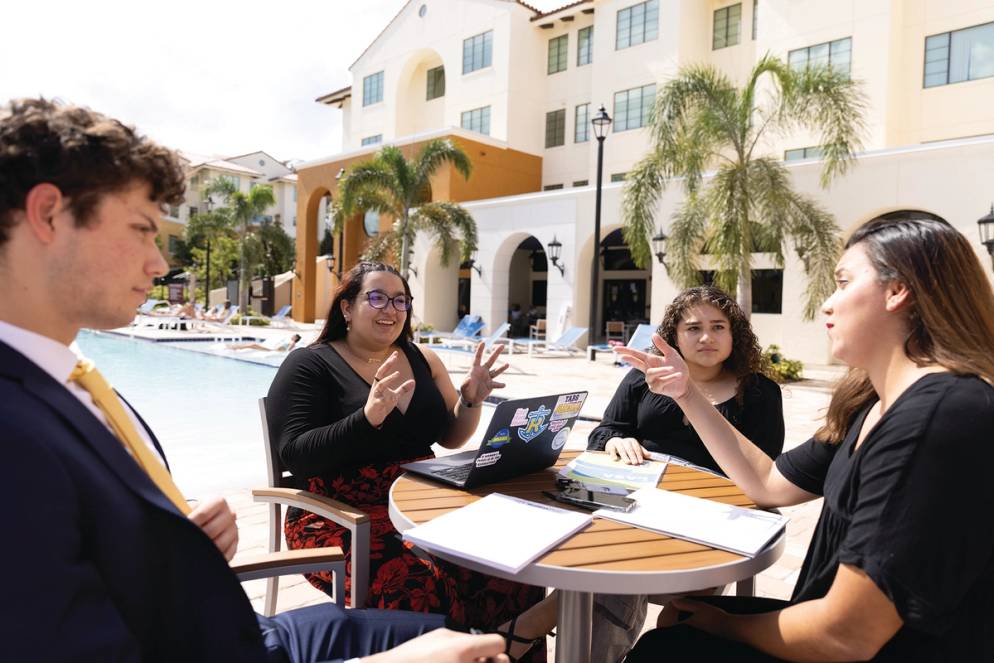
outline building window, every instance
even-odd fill
[[[292,220],[292,226],[295,227],[297,226],[297,219],[296,215],[293,215]]]
[[[784,153],[784,160],[786,161],[808,159],[817,159],[823,157],[823,152],[821,148],[816,146],[809,147],[786,150]]]
[[[715,10],[713,16],[713,37],[712,48],[715,50],[736,45],[740,42],[741,22],[741,15],[742,5],[740,3]]]
[[[558,110],[546,113],[545,134],[545,147],[550,148],[564,145],[565,141],[565,109]]]
[[[788,53],[788,61],[790,66],[796,70],[817,66],[830,66],[840,73],[849,76],[851,68],[851,38],[846,38],[823,43],[804,48],[793,50]]]
[[[377,144],[382,143],[382,134],[378,134],[372,136],[361,138],[361,146],[365,146]]]
[[[461,127],[465,129],[487,135],[490,133],[490,119],[491,107],[487,106],[469,111],[462,112],[461,117]]]
[[[240,177],[232,175],[225,175],[220,177],[228,181],[232,184],[235,191],[240,190]]]
[[[589,180],[577,180],[579,181],[574,181],[572,184],[573,187],[584,187],[589,185]]]
[[[444,66],[438,66],[427,71],[427,83],[426,100],[430,101],[437,98],[443,97],[445,93],[445,81]]]
[[[363,107],[383,101],[383,90],[384,72],[380,71],[369,76],[364,77],[363,82]]]
[[[564,184],[551,184],[549,185],[545,185],[543,188],[544,191],[560,190],[564,188]]]
[[[179,206],[171,205],[170,204],[169,209],[168,216],[172,218],[179,218],[180,214],[180,210]]]
[[[658,0],[649,0],[618,11],[616,29],[616,50],[619,50],[654,40],[658,37]]]
[[[643,127],[647,122],[655,96],[655,83],[615,93],[614,98],[614,131],[618,132]]]
[[[611,182],[621,182],[625,180],[627,172],[623,172],[619,173],[615,173],[611,174],[610,179]]]
[[[364,231],[369,237],[373,237],[379,234],[380,220],[380,216],[378,212],[374,210],[367,210],[364,215],[363,222]]]
[[[753,0],[752,22],[751,29],[751,37],[754,42],[757,38],[758,18],[758,0]]]
[[[492,54],[493,30],[463,40],[463,75],[483,68],[491,66],[492,62]]]
[[[548,53],[547,74],[552,74],[561,72],[567,70],[568,34],[565,34],[549,40],[548,45]]]
[[[576,105],[575,110],[574,139],[575,144],[589,141],[590,130],[589,109],[589,103]]]
[[[181,246],[181,242],[179,237],[175,235],[168,235],[168,253],[171,255],[176,255],[179,251]]]
[[[292,199],[295,204],[297,201],[297,188],[295,185],[291,185],[290,188],[292,192]]]
[[[751,273],[752,299],[752,313],[782,314],[783,269],[753,269]]]
[[[191,218],[197,214],[198,212],[198,207],[194,206],[190,205],[192,206],[189,206],[189,218]]]
[[[593,26],[589,26],[578,31],[577,60],[577,66],[583,66],[592,63],[592,38]]]
[[[932,87],[994,76],[994,22],[927,37],[925,41],[924,76],[924,88]]]

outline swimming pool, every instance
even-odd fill
[[[108,380],[136,409],[155,432],[165,451],[177,484],[189,498],[265,485],[265,459],[257,400],[267,393],[277,368],[212,356],[141,340],[85,331],[76,338],[84,354],[93,361]]]

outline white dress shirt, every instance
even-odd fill
[[[53,339],[13,325],[0,320],[0,340],[24,356],[62,385],[76,398],[116,437],[103,412],[97,407],[89,393],[76,382],[68,380],[79,359],[84,359],[75,341],[71,346],[67,346]],[[154,453],[156,458],[164,465],[164,461],[152,441],[147,431],[130,407],[122,401],[126,411],[141,438]]]

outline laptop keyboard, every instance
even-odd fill
[[[432,474],[446,478],[455,481],[465,481],[469,474],[472,468],[472,462],[466,465],[450,467],[433,471]]]

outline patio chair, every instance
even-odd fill
[[[460,321],[452,332],[444,332],[436,331],[419,333],[419,339],[426,339],[429,344],[433,343],[433,339],[472,339],[477,336],[484,326],[484,323],[479,315],[465,315]]]
[[[510,339],[501,338],[507,333],[510,328],[510,324],[506,322],[500,325],[495,331],[486,337],[466,338],[457,338],[441,339],[441,345],[447,348],[454,346],[471,349],[475,348],[477,343],[482,342],[485,344],[485,348],[489,350],[495,342],[510,342]]]
[[[533,354],[533,349],[537,347],[541,347],[546,351],[563,351],[568,352],[571,356],[576,352],[582,352],[576,345],[579,340],[589,330],[585,327],[569,327],[559,338],[553,341],[530,339],[526,340],[522,339],[515,339],[510,342],[514,345],[526,345],[529,356]]]
[[[609,343],[612,341],[616,341],[621,343],[625,343],[625,322],[613,320],[605,322],[605,340]]]
[[[149,299],[137,308],[137,313],[143,315],[147,315],[151,313],[155,307],[161,304],[168,304],[167,300]]]
[[[251,320],[265,320],[271,325],[287,324],[288,320],[288,314],[293,306],[289,305],[285,305],[278,310],[278,312],[271,317],[263,315],[243,316],[239,319],[239,324],[240,326],[249,324]]]
[[[656,332],[656,327],[650,324],[639,324],[636,328],[628,342],[626,347],[633,349],[644,351],[652,347],[652,335]],[[618,366],[628,366],[627,363],[616,359],[614,363]]]
[[[545,340],[547,331],[547,319],[538,319],[535,324],[529,326],[529,340]]]
[[[269,532],[268,549],[270,553],[279,553],[282,542],[282,506],[296,507],[313,513],[347,528],[351,532],[352,582],[350,602],[353,608],[365,607],[369,578],[370,520],[366,514],[345,504],[311,492],[294,488],[294,481],[280,458],[275,432],[270,430],[266,406],[267,398],[259,398],[259,404],[267,466],[268,488],[252,490],[254,501],[269,503]],[[275,613],[279,581],[279,577],[270,577],[267,581],[263,614],[270,617]],[[343,562],[342,567],[335,570],[335,601],[344,606],[344,591],[345,571]]]

